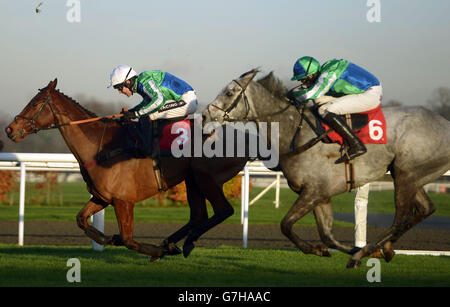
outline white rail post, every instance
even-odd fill
[[[369,184],[360,187],[356,189],[355,204],[354,203],[355,215],[355,246],[361,248],[366,245],[366,239],[367,217],[367,208],[369,192]]]
[[[24,244],[24,222],[25,200],[25,185],[26,179],[25,181],[26,171],[26,165],[23,161],[20,164],[20,190],[19,211],[19,219],[18,240],[18,244],[21,246],[25,245]]]
[[[104,233],[104,209],[103,209],[92,216],[92,226],[103,233]],[[102,251],[104,250],[104,246],[92,240],[92,248],[97,251]]]
[[[243,248],[247,248],[248,236],[248,220],[249,200],[249,171],[247,166],[245,166],[244,169],[244,192],[245,190],[244,197],[244,204],[243,209],[244,207],[243,214]]]
[[[245,193],[245,174],[242,174],[241,179],[241,224],[243,224],[244,220],[244,211]]]
[[[280,189],[280,180],[281,178],[280,173],[277,173],[276,178],[277,178],[276,181],[277,179],[276,189],[275,204],[275,208],[279,208]]]

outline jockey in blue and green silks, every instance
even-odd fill
[[[157,70],[144,71],[138,75],[132,68],[126,65],[120,65],[114,69],[110,76],[111,82],[109,86],[112,86],[122,94],[130,97],[135,93],[139,94],[143,98],[142,102],[131,109],[123,112],[125,121],[146,116],[151,120],[179,118],[184,117],[195,112],[198,104],[196,95],[194,90],[188,83],[165,71]]]
[[[291,80],[299,80],[301,83],[301,89],[294,88],[289,94],[290,98],[298,102],[313,100],[319,101],[320,106],[318,110],[319,114],[329,126],[342,136],[350,147],[346,155],[337,160],[336,163],[340,163],[354,158],[363,154],[367,151],[365,147],[339,115],[369,111],[376,108],[380,105],[382,97],[382,88],[378,79],[373,75],[364,69],[346,60],[339,60],[335,59],[328,61],[321,66],[317,60],[309,56],[305,56],[297,60],[293,68],[294,75]],[[321,105],[320,98],[324,96],[334,96]]]

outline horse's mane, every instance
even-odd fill
[[[283,84],[280,79],[274,76],[273,72],[270,72],[270,73],[263,77],[257,80],[257,82],[261,85],[273,95],[278,98],[283,99],[286,97],[287,89]]]
[[[97,117],[97,116],[94,112],[90,111],[84,107],[74,99],[72,97],[68,96],[57,89],[54,91],[66,98],[70,100],[70,101],[74,103],[87,113],[88,115],[93,117]]]

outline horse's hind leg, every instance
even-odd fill
[[[117,199],[113,199],[114,207],[118,223],[120,234],[122,240],[124,245],[129,249],[135,250],[140,253],[146,254],[156,258],[157,259],[161,257],[165,254],[166,250],[164,248],[156,246],[152,244],[148,244],[140,243],[136,242],[133,237],[134,227],[134,217],[133,215],[134,203],[132,203]]]
[[[396,242],[404,233],[433,213],[436,209],[422,187],[418,188],[414,186],[414,180],[404,175],[404,179],[396,177],[394,181],[395,187],[395,199],[396,211],[393,225],[385,235],[381,237],[377,243],[368,245],[352,257],[347,264],[347,267],[353,267],[360,264],[360,259],[375,252],[378,248],[382,248],[385,254],[384,258],[388,262],[396,255],[392,249],[392,244]]]
[[[392,244],[396,242],[405,232],[413,227],[425,219],[429,216],[434,213],[435,207],[428,196],[423,188],[419,188],[411,201],[412,207],[409,212],[406,213],[407,217],[408,217],[407,222],[403,222],[396,214],[394,221],[394,224],[406,223],[404,232],[398,232],[388,241]]]
[[[350,254],[353,250],[352,246],[345,245],[341,243],[335,239],[332,233],[333,221],[334,220],[330,197],[328,199],[318,205],[314,209],[314,214],[316,221],[318,229],[319,234],[322,241],[328,248],[333,248],[346,253]],[[318,246],[315,248],[322,248],[324,256],[330,255],[325,247]]]
[[[112,236],[105,236],[102,232],[98,230],[93,226],[89,225],[88,220],[91,216],[100,211],[109,205],[109,204],[102,201],[94,197],[92,197],[88,203],[81,209],[76,218],[78,226],[84,231],[87,236],[99,244],[104,245],[123,245],[123,244],[119,236],[116,235]]]
[[[198,240],[199,237],[209,230],[223,221],[234,213],[234,210],[227,200],[223,192],[222,186],[216,183],[214,179],[209,174],[197,172],[195,174],[195,183],[201,187],[201,192],[210,202],[214,211],[214,215],[210,218],[201,222],[191,230],[183,245],[183,253],[185,257],[188,257],[191,252],[194,248],[194,242]],[[202,214],[200,220],[204,219],[205,210]]]

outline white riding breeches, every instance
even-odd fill
[[[334,113],[340,115],[363,112],[371,110],[376,108],[381,103],[382,97],[382,85],[369,87],[365,92],[358,94],[353,94],[347,95],[337,98],[326,96],[316,99],[316,103],[322,104],[319,108],[319,114],[323,117],[328,112]]]
[[[149,117],[151,120],[166,119],[181,117],[184,117],[194,113],[197,109],[198,104],[197,97],[194,91],[188,91],[181,96],[181,100],[177,102],[178,101],[170,100],[166,101],[164,105],[160,109],[154,113],[150,114]],[[185,104],[181,105],[183,101]]]

